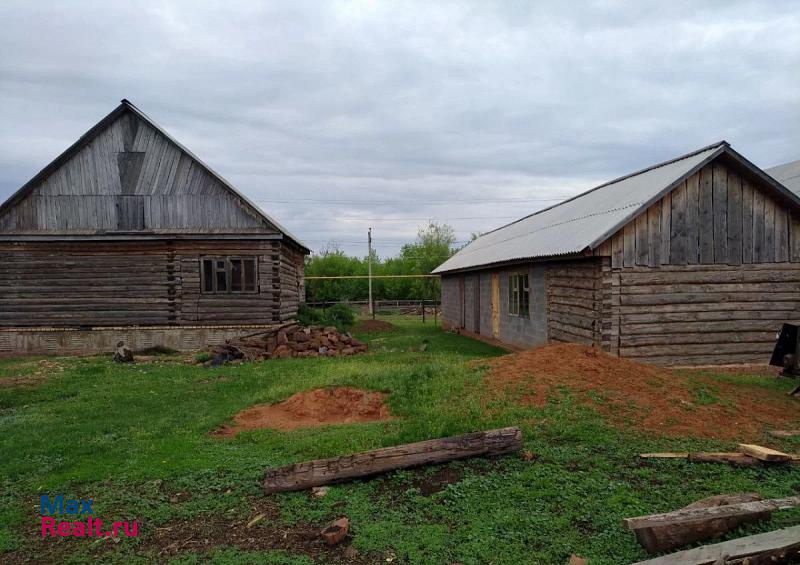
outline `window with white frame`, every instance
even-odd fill
[[[509,292],[508,311],[511,316],[528,317],[529,313],[529,295],[530,295],[528,274],[524,273],[514,273],[509,276]]]

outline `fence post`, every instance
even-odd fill
[[[426,322],[425,303],[425,299],[421,300],[422,318],[422,322],[424,323]]]

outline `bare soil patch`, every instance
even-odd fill
[[[381,320],[376,320],[369,319],[361,321],[357,326],[356,329],[357,332],[368,333],[376,333],[390,331],[396,329],[396,326],[388,322]]]
[[[549,397],[566,388],[579,402],[596,407],[611,423],[621,427],[630,427],[667,436],[687,436],[717,439],[745,439],[759,437],[766,427],[784,427],[796,425],[800,422],[799,402],[778,392],[757,386],[757,378],[752,385],[720,382],[698,372],[669,370],[616,357],[591,347],[575,344],[552,344],[547,346],[480,362],[491,367],[485,378],[489,394],[488,399],[513,396],[523,403],[539,406],[546,404]]]
[[[385,403],[387,397],[386,393],[366,391],[349,387],[335,387],[318,389],[297,393],[280,403],[267,405],[257,405],[240,412],[235,416],[232,424],[223,426],[215,435],[232,436],[242,431],[265,428],[287,430],[325,425],[371,422],[391,419],[391,415]]]
[[[5,377],[0,376],[0,388],[24,387],[35,386],[42,383],[47,379],[64,371],[64,367],[57,362],[45,359],[34,361],[28,361],[13,365],[13,369],[24,371],[28,374]]]

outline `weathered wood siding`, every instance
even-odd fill
[[[800,324],[800,263],[761,263],[737,266],[719,265],[666,266],[657,269],[641,267],[619,269],[612,274],[615,300],[617,304],[608,321],[620,330],[612,341],[620,356],[660,364],[717,364],[751,362],[766,363],[774,345],[776,334],[784,322]]]
[[[793,262],[800,262],[800,213],[794,212],[774,197],[771,192],[718,161],[707,165],[649,208],[612,237],[610,251],[613,268],[670,265],[716,264],[723,265]]]
[[[601,246],[599,254],[610,254],[612,267],[607,271],[608,301],[603,316],[603,348],[621,356],[658,364],[717,364],[767,361],[782,323],[800,323],[800,215],[778,200],[770,190],[717,161],[704,167],[612,237],[608,245]]]
[[[125,112],[37,186],[24,198],[0,217],[0,233],[86,233],[122,231],[260,233],[278,233],[277,227],[269,225],[226,188],[199,163],[169,139],[130,112]]]
[[[602,341],[602,322],[604,299],[603,258],[589,258],[577,260],[548,263],[546,267],[545,281],[547,292],[547,310],[548,336],[550,340],[600,346]]]
[[[304,301],[305,292],[304,271],[304,254],[294,246],[282,245],[279,260],[278,277],[280,292],[280,310],[279,315],[281,320],[287,320],[295,317],[300,303]]]
[[[297,294],[297,281],[302,279],[302,253],[278,240],[209,241],[183,241],[92,243],[0,243],[0,326],[46,326],[50,327],[69,326],[267,324],[294,317],[297,311],[297,300],[288,300],[283,257],[288,254],[301,261],[299,265],[295,262],[293,292]],[[203,256],[230,256],[257,257],[259,293],[223,294],[201,294],[200,261]]]

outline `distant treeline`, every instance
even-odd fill
[[[373,254],[372,275],[397,275],[428,274],[456,252],[454,231],[450,225],[431,223],[419,230],[416,241],[404,245],[397,257],[382,259]],[[373,279],[373,299],[378,300],[438,300],[440,296],[440,284],[437,278],[421,279]],[[335,247],[310,256],[306,260],[305,271],[306,277],[319,276],[368,275],[368,257],[350,257]],[[308,301],[318,302],[364,300],[368,299],[368,281],[364,279],[347,280],[312,280],[306,282],[306,296]]]

